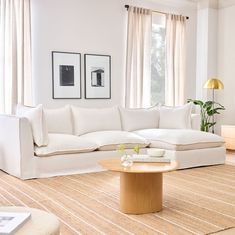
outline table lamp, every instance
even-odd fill
[[[219,79],[215,78],[212,78],[208,80],[207,81],[204,85],[204,88],[208,89],[212,89],[212,93],[213,107],[214,109],[214,91],[218,89],[219,90],[224,89],[224,85],[223,84]],[[212,126],[212,133],[214,133],[214,126]],[[214,115],[212,117],[213,119],[213,123],[214,121]]]

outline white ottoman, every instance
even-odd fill
[[[24,207],[18,207],[11,206],[7,207],[0,207],[0,211],[3,212],[31,212],[31,216],[19,229],[18,228],[14,234],[15,235],[59,235],[60,233],[60,226],[59,221],[55,215],[47,213],[47,212],[37,209]]]

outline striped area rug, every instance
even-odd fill
[[[61,222],[61,234],[65,235],[76,234],[108,234],[112,235],[121,234],[164,234],[175,235],[198,234],[212,234],[222,231],[231,231],[235,226],[235,166],[225,165],[220,165],[216,166],[206,167],[171,172],[164,175],[164,210],[158,213],[139,215],[128,215],[124,214],[119,211],[119,177],[118,173],[108,172],[94,173],[78,175],[55,177],[51,178],[22,181],[6,174],[0,171],[0,206],[15,205],[39,208],[53,213],[57,215]]]

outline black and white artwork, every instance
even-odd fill
[[[81,53],[61,52],[53,51],[52,54],[52,64],[53,86],[53,99],[77,99],[81,98]]]
[[[110,99],[111,97],[111,56],[107,55],[106,55],[85,54],[85,98],[88,99]]]
[[[104,68],[100,68],[94,67],[92,68],[91,69],[91,86],[94,87],[104,87],[104,74],[105,76],[104,71],[105,71]]]
[[[70,65],[60,65],[60,86],[74,86],[74,66]]]

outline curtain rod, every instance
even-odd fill
[[[168,13],[160,11],[154,10],[152,10],[152,12],[162,14],[166,14],[164,15],[168,14]],[[128,11],[129,8],[129,5],[125,5],[125,7]],[[186,15],[186,19],[189,19],[188,15],[187,17]]]

